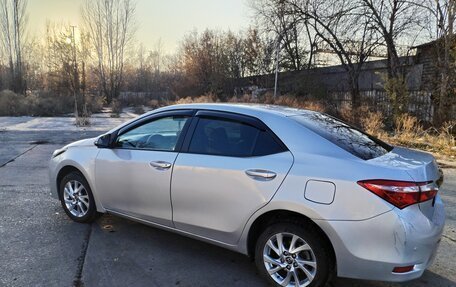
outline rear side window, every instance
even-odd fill
[[[271,134],[267,131],[259,131],[258,137],[256,143],[253,153],[254,156],[261,156],[271,154],[279,153],[285,151],[285,148],[275,140]]]
[[[330,116],[320,113],[310,111],[300,115],[291,117],[292,118],[304,126],[343,149],[360,158],[366,160],[372,159],[383,155],[392,150],[391,146],[355,128],[345,123]]]
[[[238,157],[259,156],[283,152],[284,148],[266,131],[262,131],[250,125],[231,120],[208,118],[200,118],[197,126],[194,132],[189,148],[190,153],[226,156]]]

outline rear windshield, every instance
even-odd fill
[[[310,111],[303,114],[290,117],[314,132],[350,153],[362,159],[367,160],[381,156],[391,151],[393,147],[347,124],[328,115],[316,112],[310,112]]]

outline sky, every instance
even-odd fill
[[[247,4],[249,0],[136,0],[136,18],[137,24],[136,43],[143,43],[146,48],[153,49],[160,39],[165,51],[169,53],[176,51],[179,43],[185,35],[195,30],[202,31],[207,28],[219,30],[230,30],[235,32],[247,27],[251,21],[251,13]],[[62,23],[79,26],[82,20],[81,13],[81,7],[85,0],[29,0],[27,8],[29,25],[28,26],[29,33],[36,35],[44,35],[46,20],[53,22]]]

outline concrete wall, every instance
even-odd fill
[[[350,90],[349,83],[349,77],[342,65],[336,66],[324,67],[292,72],[280,72],[278,78],[278,86],[280,93],[284,94],[288,93],[292,93],[300,95],[331,92],[344,92]],[[387,64],[386,60],[379,60],[365,63],[359,77],[359,87],[361,91],[372,90],[383,90],[383,79],[387,72]],[[406,78],[409,90],[422,90],[422,80],[423,70],[426,66],[421,63],[417,62],[415,56],[401,57],[402,64],[406,72]],[[243,78],[233,82],[233,86],[227,87],[241,89],[251,86],[256,86],[261,89],[272,89],[274,86],[274,74],[270,74]]]

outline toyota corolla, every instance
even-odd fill
[[[50,185],[53,196],[59,199],[67,215],[76,222],[92,222],[100,213],[109,213],[202,240],[251,256],[267,281],[278,286],[322,286],[332,276],[388,281],[405,281],[420,277],[433,260],[442,234],[445,219],[443,206],[438,190],[443,178],[433,156],[422,152],[389,145],[329,115],[312,111],[265,105],[191,104],[164,107],[145,114],[118,127],[99,137],[75,142],[55,151],[50,162]]]

